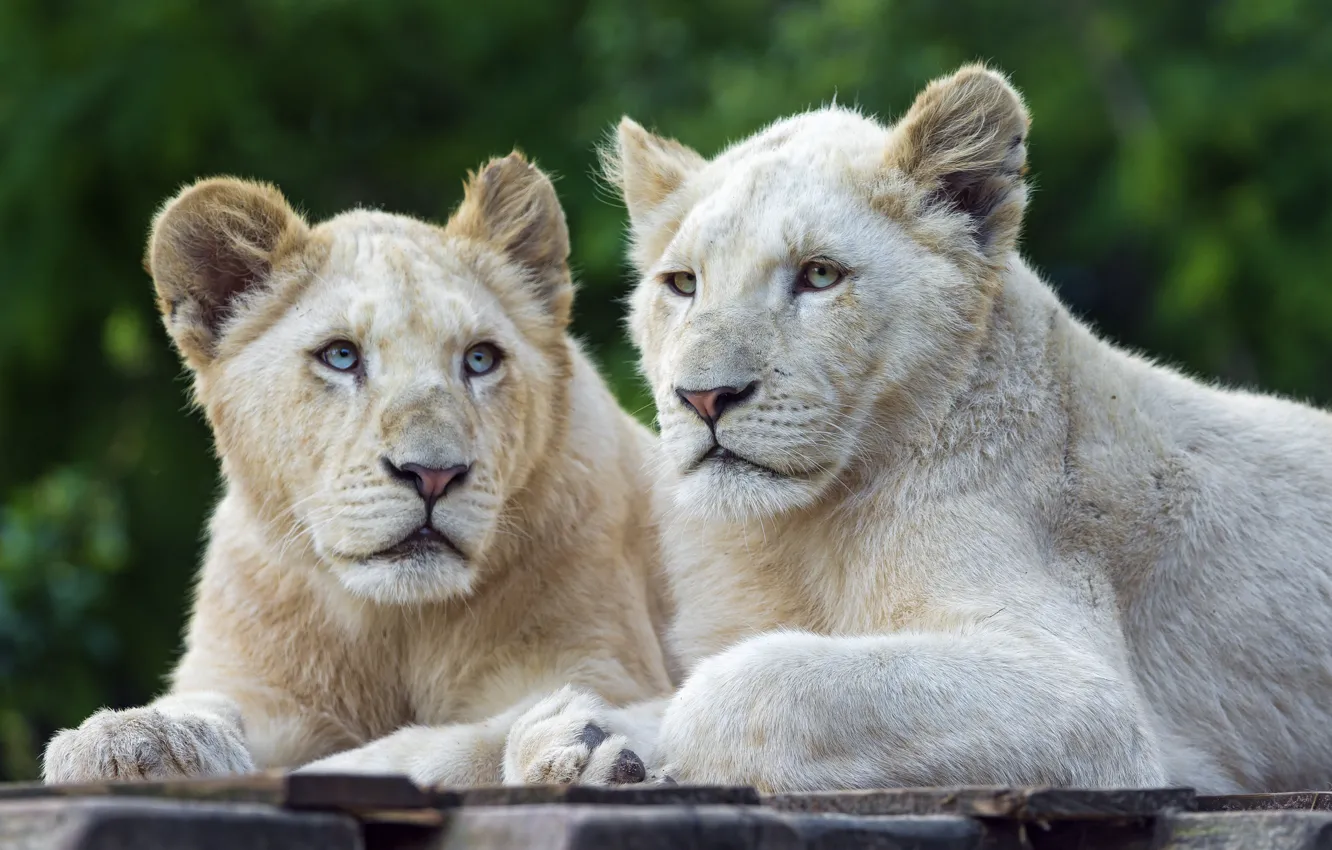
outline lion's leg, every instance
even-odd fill
[[[1055,646],[1033,646],[996,629],[988,633],[904,633],[874,637],[840,638],[788,632],[759,636],[702,662],[667,707],[658,743],[663,769],[680,783],[749,783],[768,791],[968,784],[1047,784],[1092,787],[1160,785],[1166,778],[1134,691],[1096,659]]]
[[[544,698],[527,700],[484,722],[443,726],[410,726],[359,748],[330,756],[301,769],[308,772],[344,772],[406,775],[421,784],[459,786],[506,784],[633,784],[653,777],[645,761],[649,756],[664,701],[614,709],[590,692],[566,687]]]
[[[472,786],[498,784],[505,737],[517,712],[510,711],[479,723],[442,726],[408,726],[362,746],[331,755],[299,768],[298,772],[317,773],[403,775],[422,785]]]

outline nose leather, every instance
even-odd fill
[[[726,410],[743,403],[753,395],[758,381],[753,381],[740,389],[730,386],[724,386],[701,390],[689,390],[677,387],[677,396],[712,428],[717,422]]]
[[[461,479],[469,470],[471,466],[461,464],[443,468],[433,467],[410,462],[398,465],[386,460],[385,464],[391,474],[398,478],[412,483],[420,496],[426,502],[428,510],[441,498],[445,495],[453,484]]]

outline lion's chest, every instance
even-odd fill
[[[706,552],[696,551],[690,564],[676,561],[673,584],[679,613],[671,631],[672,641],[687,669],[703,658],[755,635],[781,629],[794,629],[829,635],[883,634],[924,625],[937,616],[919,570],[908,568],[897,556],[910,549],[882,536],[861,546],[825,540],[816,532],[781,540],[770,537],[766,547],[731,545]]]
[[[432,725],[475,722],[502,711],[521,696],[522,684],[516,674],[510,688],[506,686],[506,673],[495,666],[495,653],[476,645],[475,641],[451,628],[443,627],[414,634],[404,647],[397,671],[409,715],[404,722]],[[519,694],[506,702],[512,691]]]

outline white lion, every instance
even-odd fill
[[[1073,317],[1019,255],[1028,117],[1020,97],[999,74],[972,66],[931,84],[891,128],[843,108],[825,108],[781,121],[710,160],[624,119],[608,164],[628,206],[638,284],[629,321],[659,408],[669,564],[679,611],[670,634],[689,676],[664,709],[655,747],[648,706],[622,725],[637,751],[681,782],[749,783],[770,790],[974,783],[1109,786],[1189,785],[1211,793],[1329,786],[1332,768],[1332,416],[1287,400],[1207,386],[1108,344]]]
[[[421,782],[461,785],[543,781],[632,782],[645,778],[642,762],[598,722],[599,701],[569,689],[535,706],[517,728],[512,721],[560,683],[581,684],[612,704],[667,694],[671,683],[657,634],[668,613],[658,592],[659,548],[643,461],[655,440],[620,407],[567,331],[573,292],[565,218],[548,177],[515,154],[492,162],[470,182],[463,203],[445,228],[385,213],[354,211],[309,228],[272,187],[231,179],[203,180],[167,203],[155,222],[148,259],[167,329],[194,375],[196,395],[213,428],[227,488],[214,516],[183,656],[166,695],[146,707],[101,712],[52,738],[44,757],[47,782],[198,776],[314,763],[309,769],[401,772]]]

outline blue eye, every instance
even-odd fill
[[[336,370],[346,372],[354,371],[360,365],[360,355],[358,349],[353,343],[343,340],[332,342],[319,352],[318,356],[328,366]]]
[[[467,350],[464,357],[464,367],[468,374],[472,376],[484,375],[494,370],[502,358],[500,352],[494,345],[487,343],[480,343]]]

